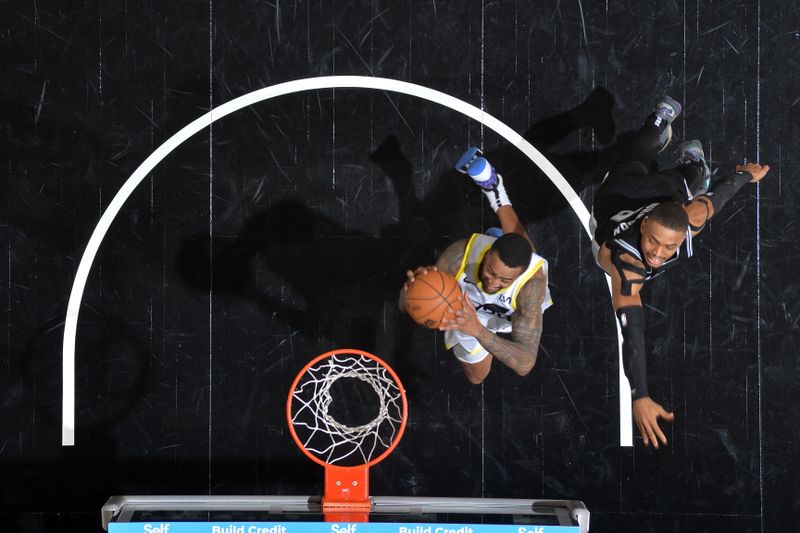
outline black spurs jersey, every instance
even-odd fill
[[[593,250],[597,261],[600,247],[605,243],[612,252],[612,262],[618,265],[619,257],[622,253],[627,253],[639,260],[645,265],[644,281],[650,280],[676,265],[679,261],[692,256],[693,251],[691,230],[687,229],[686,238],[674,255],[657,268],[649,267],[645,260],[640,246],[641,234],[640,226],[643,219],[660,202],[654,202],[633,210],[621,210],[595,228]]]

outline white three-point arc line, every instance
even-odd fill
[[[75,441],[75,345],[79,310],[86,282],[97,252],[111,224],[133,191],[164,158],[190,137],[221,118],[250,105],[277,97],[312,90],[340,88],[353,88],[389,91],[417,97],[439,104],[465,115],[491,129],[525,154],[552,182],[567,200],[591,239],[588,210],[576,193],[557,169],[534,147],[519,134],[498,119],[474,106],[447,94],[419,85],[392,79],[361,76],[331,76],[300,79],[271,86],[243,95],[217,107],[195,120],[176,133],[155,150],[133,173],[123,185],[105,210],[93,232],[80,260],[69,298],[66,316],[63,345],[62,446],[73,446]],[[632,430],[630,416],[630,391],[628,382],[623,373],[620,348],[620,445],[632,446]],[[619,345],[622,337],[618,328]]]

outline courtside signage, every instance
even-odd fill
[[[108,533],[580,533],[580,526],[549,526],[509,524],[479,524],[383,523],[378,522],[364,523],[308,522],[135,522],[115,523],[108,523]]]

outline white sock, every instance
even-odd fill
[[[503,180],[499,172],[497,175],[497,183],[495,187],[489,190],[483,189],[483,192],[492,208],[496,212],[501,206],[510,206],[512,205],[506,191]]]

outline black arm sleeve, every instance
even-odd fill
[[[647,370],[644,337],[644,312],[641,306],[635,305],[618,308],[616,312],[623,335],[622,352],[624,371],[630,383],[633,400],[649,396],[647,385]]]
[[[754,178],[749,172],[738,172],[724,178],[713,185],[709,191],[703,195],[707,197],[711,202],[714,208],[714,213],[717,214],[722,208],[738,191],[742,187]]]

